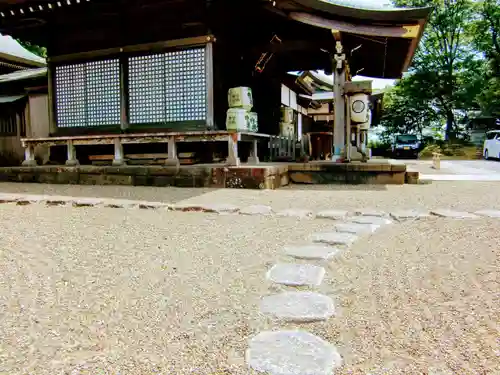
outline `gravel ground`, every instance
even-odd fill
[[[331,262],[322,264],[327,268],[325,279],[317,291],[333,297],[339,314],[325,322],[306,324],[286,324],[264,318],[257,313],[260,297],[290,289],[265,282],[265,273],[275,262],[292,261],[281,254],[283,245],[304,245],[309,234],[333,228],[333,222],[326,220],[297,220],[281,217],[257,217],[124,209],[23,206],[4,204],[0,207],[0,233],[3,244],[0,253],[0,374],[29,374],[212,375],[219,374],[248,375],[244,360],[247,339],[261,331],[294,328],[306,329],[337,346],[346,364],[335,374],[402,374],[465,375],[500,374],[500,279],[500,220],[454,220],[434,218],[388,226],[371,236],[361,239]],[[390,187],[386,190],[355,189],[310,190],[288,189],[276,191],[215,190],[196,197],[196,202],[247,204],[264,203],[278,208],[305,207],[313,209],[374,207],[386,209],[420,207],[457,207],[468,210],[494,206],[500,199],[492,183],[446,183],[423,186]],[[180,189],[117,188],[106,187],[106,196],[169,201]],[[95,196],[103,187],[60,186],[52,194]],[[22,191],[47,194],[51,185],[18,185],[2,184],[0,191]]]
[[[3,244],[0,254],[0,373],[12,375],[23,374],[132,374],[136,375],[159,374],[172,375],[245,374],[244,355],[248,337],[266,328],[257,316],[259,299],[268,292],[264,273],[274,262],[283,244],[301,242],[312,231],[329,227],[330,223],[308,220],[298,225],[296,220],[285,218],[236,217],[211,214],[96,208],[46,207],[41,205],[19,206],[4,203],[0,208],[0,234]]]
[[[316,185],[312,186],[302,185],[295,185],[277,190],[202,189],[111,186],[90,186],[0,183],[0,192],[80,196],[97,197],[109,197],[177,203],[229,203],[242,207],[255,204],[269,205],[276,210],[291,208],[302,208],[317,211],[328,209],[339,209],[354,210],[362,208],[374,208],[387,210],[419,208],[428,210],[442,208],[474,211],[486,208],[500,210],[500,194],[498,194],[499,182],[471,182],[465,181],[447,182],[434,182],[429,185],[406,185],[396,186],[374,185]]]

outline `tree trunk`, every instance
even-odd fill
[[[447,114],[446,127],[445,136],[445,140],[448,141],[452,138],[454,138],[454,115],[452,111],[450,110],[448,110],[446,116]]]

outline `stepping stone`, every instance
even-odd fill
[[[398,220],[416,219],[428,217],[430,216],[429,213],[424,212],[416,210],[401,210],[399,211],[395,211],[390,214],[392,217]]]
[[[381,226],[384,225],[392,224],[394,222],[393,221],[387,218],[375,216],[360,216],[358,217],[354,217],[350,219],[350,222],[360,224],[369,224]]]
[[[287,209],[277,213],[278,216],[285,217],[292,217],[302,219],[308,218],[312,217],[312,212],[308,210],[302,209]]]
[[[482,210],[475,212],[476,215],[488,217],[493,218],[500,218],[500,211],[498,210],[490,210],[486,209],[488,210]]]
[[[325,210],[327,211],[322,211],[317,213],[315,218],[319,218],[335,220],[343,219],[348,215],[348,211],[340,210]]]
[[[270,206],[260,205],[253,205],[248,207],[247,207],[240,210],[240,214],[245,215],[252,215],[250,216],[262,215],[266,216],[268,215],[272,215],[273,211],[271,207]]]
[[[335,368],[342,366],[342,359],[335,346],[308,332],[296,330],[298,331],[290,331],[262,332],[249,341],[249,348],[246,354],[247,365],[253,370],[271,375],[331,375]]]
[[[347,223],[340,223],[335,225],[336,232],[337,231],[341,233],[360,234],[365,234],[374,233],[380,226],[381,225],[369,224]]]
[[[430,213],[436,216],[447,218],[462,219],[474,219],[479,218],[478,216],[471,213],[466,212],[456,211],[445,209],[441,209],[432,211]]]
[[[383,211],[374,209],[362,209],[356,211],[356,215],[365,216],[378,217],[382,217],[387,216],[387,213]]]
[[[334,315],[335,311],[333,300],[329,297],[318,293],[310,292],[287,292],[279,294],[265,297],[261,301],[260,310],[263,314],[270,315],[280,320],[296,322],[309,322],[325,320]]]
[[[272,282],[289,286],[319,286],[321,283],[325,274],[325,268],[307,264],[288,264],[284,263],[275,265],[269,270],[266,276]]]
[[[285,247],[284,251],[288,255],[298,259],[319,260],[328,260],[334,257],[340,250],[336,248],[328,246],[316,245],[306,245],[304,246],[297,246]]]
[[[324,233],[318,233],[313,235],[312,238],[313,242],[321,243],[325,243],[331,245],[340,245],[349,246],[356,241],[358,237],[356,235],[348,233],[330,232],[326,232]]]
[[[72,203],[73,207],[93,207],[99,205],[103,203],[103,199],[93,198],[74,198],[73,200],[72,198]]]

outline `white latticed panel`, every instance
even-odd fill
[[[87,63],[87,96],[88,106],[87,110],[88,120],[88,126],[99,126],[116,124],[120,124],[120,96],[119,59],[107,60],[91,62]]]
[[[206,94],[205,53],[204,48],[196,48],[153,55],[133,57],[129,58],[130,122],[136,124],[165,123],[183,121],[205,121],[207,109]]]
[[[57,121],[59,127],[79,127],[86,126],[86,117],[85,102],[86,98],[85,91],[85,64],[76,64],[72,65],[60,66],[56,68],[55,78],[56,92],[56,103]]]
[[[120,125],[120,92],[119,59],[111,59],[56,67],[55,76],[56,98],[56,110],[58,127],[93,127],[107,125]]]
[[[129,91],[130,113],[130,124],[163,122],[165,110],[165,83],[163,78],[165,73],[165,67],[163,54],[133,57],[129,58]]]

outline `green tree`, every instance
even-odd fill
[[[434,114],[446,124],[446,139],[456,137],[462,119],[469,109],[477,107],[477,96],[481,87],[474,80],[474,84],[469,84],[470,75],[476,77],[480,75],[481,65],[481,60],[473,48],[468,31],[470,23],[474,20],[474,3],[470,0],[395,0],[395,5],[404,7],[425,6],[430,6],[434,7],[408,77],[402,80],[411,79],[413,89],[403,91],[408,97],[408,103],[413,101],[420,105],[427,105],[431,107]]]
[[[482,52],[487,62],[484,67],[483,74],[479,81],[482,87],[477,99],[483,113],[487,115],[491,115],[500,119],[500,0],[483,0],[475,4],[477,14],[477,18],[471,25],[471,33],[474,44],[477,50]]]
[[[391,89],[384,95],[384,109],[381,124],[385,130],[384,133],[385,138],[394,134],[415,134],[422,137],[424,130],[439,122],[439,117],[436,110],[432,104],[432,100],[429,100],[424,92],[421,92],[421,86],[416,74],[405,79],[401,80]]]
[[[41,57],[46,58],[47,56],[47,51],[45,47],[41,47],[33,44],[29,42],[24,42],[20,40],[17,40],[21,45],[29,51]]]

